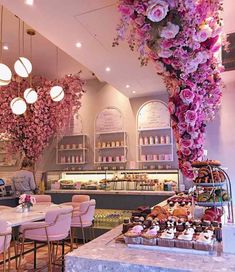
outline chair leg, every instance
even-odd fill
[[[85,244],[85,238],[84,229],[82,225],[81,227],[83,240],[83,244]]]
[[[73,251],[73,231],[71,227],[70,232],[70,251]]]
[[[10,247],[9,245],[8,252],[8,271],[10,272],[11,266],[11,256]]]
[[[20,250],[19,263],[18,264],[17,271],[20,271],[22,257],[23,253],[24,245],[24,238],[23,236],[21,243]],[[19,241],[20,243],[20,239],[19,237]]]
[[[93,239],[95,239],[95,237],[94,226],[92,225],[91,227]]]
[[[51,259],[51,245],[50,241],[47,241],[48,247],[48,263],[49,261],[48,266],[48,272],[52,272]]]
[[[4,248],[3,253],[3,272],[6,272],[6,252]]]

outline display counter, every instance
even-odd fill
[[[198,272],[219,272],[223,271],[230,272],[235,272],[235,260],[234,255],[224,255],[221,257],[191,254],[183,254],[167,252],[162,252],[150,250],[128,248],[125,244],[115,243],[115,238],[121,233],[122,227],[118,225],[118,227],[110,231],[94,240],[66,255],[66,271],[84,271],[88,272],[97,271],[103,272],[105,271],[128,272],[134,272],[138,271],[145,272],[154,272],[158,271],[165,272],[181,272],[185,271]]]
[[[18,199],[17,197],[13,195],[14,196],[0,196],[0,205],[8,206],[12,207],[16,207],[18,204]]]

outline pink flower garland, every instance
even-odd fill
[[[119,0],[119,4],[118,8],[121,14],[121,21],[117,28],[118,36],[114,41],[113,46],[118,45],[120,39],[127,38],[129,45],[132,50],[137,47],[140,53],[141,62],[144,66],[150,58],[155,64],[157,73],[163,77],[165,83],[169,93],[169,110],[172,120],[172,125],[177,145],[177,151],[179,162],[179,166],[183,174],[188,178],[193,178],[193,173],[191,163],[202,158],[205,135],[205,130],[206,124],[215,114],[220,104],[222,86],[221,75],[222,68],[220,61],[216,55],[221,47],[220,37],[222,21],[220,15],[222,8],[222,0],[209,1],[199,0]]]
[[[38,95],[38,100],[32,105],[27,104],[27,110],[25,114],[18,116],[12,113],[10,106],[10,103],[14,97],[21,96],[26,88],[28,88],[28,83],[25,79],[19,83],[14,79],[7,87],[1,87],[0,104],[1,104],[0,115],[0,124],[1,130],[7,132],[10,136],[13,152],[18,151],[24,154],[28,158],[34,161],[37,160],[54,135],[58,132],[63,130],[68,122],[70,117],[81,105],[80,100],[84,92],[83,89],[83,82],[80,78],[79,74],[71,76],[66,76],[57,82],[55,81],[50,81],[42,77],[34,78],[33,82]],[[59,102],[53,102],[50,96],[50,89],[55,85],[59,85],[63,87],[65,95],[63,100]]]

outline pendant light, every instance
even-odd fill
[[[58,102],[62,100],[64,97],[64,91],[62,87],[58,85],[51,87],[50,94],[51,98],[54,102]],[[58,71],[58,47],[56,47],[56,66],[57,80],[57,84],[58,82],[58,76],[59,78]]]
[[[11,109],[14,114],[19,115],[24,114],[27,108],[27,107],[26,103],[24,99],[20,97],[20,81],[18,84],[18,97],[14,98],[11,102],[10,105]]]
[[[14,67],[16,74],[21,77],[26,78],[27,78],[32,71],[32,65],[30,61],[27,58],[20,56],[21,55],[20,46],[20,17],[19,19],[19,28],[18,33],[19,43],[19,57],[17,61],[15,62]],[[23,52],[22,52],[24,55],[24,37],[23,40]],[[24,33],[24,28],[23,31]]]
[[[8,66],[2,63],[2,58],[3,42],[2,38],[3,26],[3,6],[1,6],[1,18],[0,35],[0,47],[1,45],[0,54],[0,86],[5,86],[9,84],[11,80],[12,75],[11,71]]]
[[[32,104],[36,102],[38,98],[37,92],[32,88],[32,74],[30,74],[29,79],[29,83],[30,87],[25,90],[24,93],[24,98],[28,104]],[[32,29],[28,29],[27,32],[28,35],[30,35],[30,59],[32,63],[32,36],[36,35],[35,34],[35,31]]]

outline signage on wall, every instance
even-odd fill
[[[71,118],[67,128],[66,129],[66,134],[69,135],[75,135],[82,134],[83,130],[82,121],[82,119],[79,113],[77,111],[72,118]]]
[[[116,132],[123,131],[123,117],[121,112],[118,108],[110,107],[108,108],[106,108],[99,113],[96,119],[96,123],[95,125],[96,129],[96,133],[109,132]]]
[[[144,104],[140,109],[138,113],[137,120],[137,124],[138,130],[156,128],[161,128],[170,127],[170,115],[167,107],[165,103],[161,101],[156,100],[154,101],[150,101]]]

